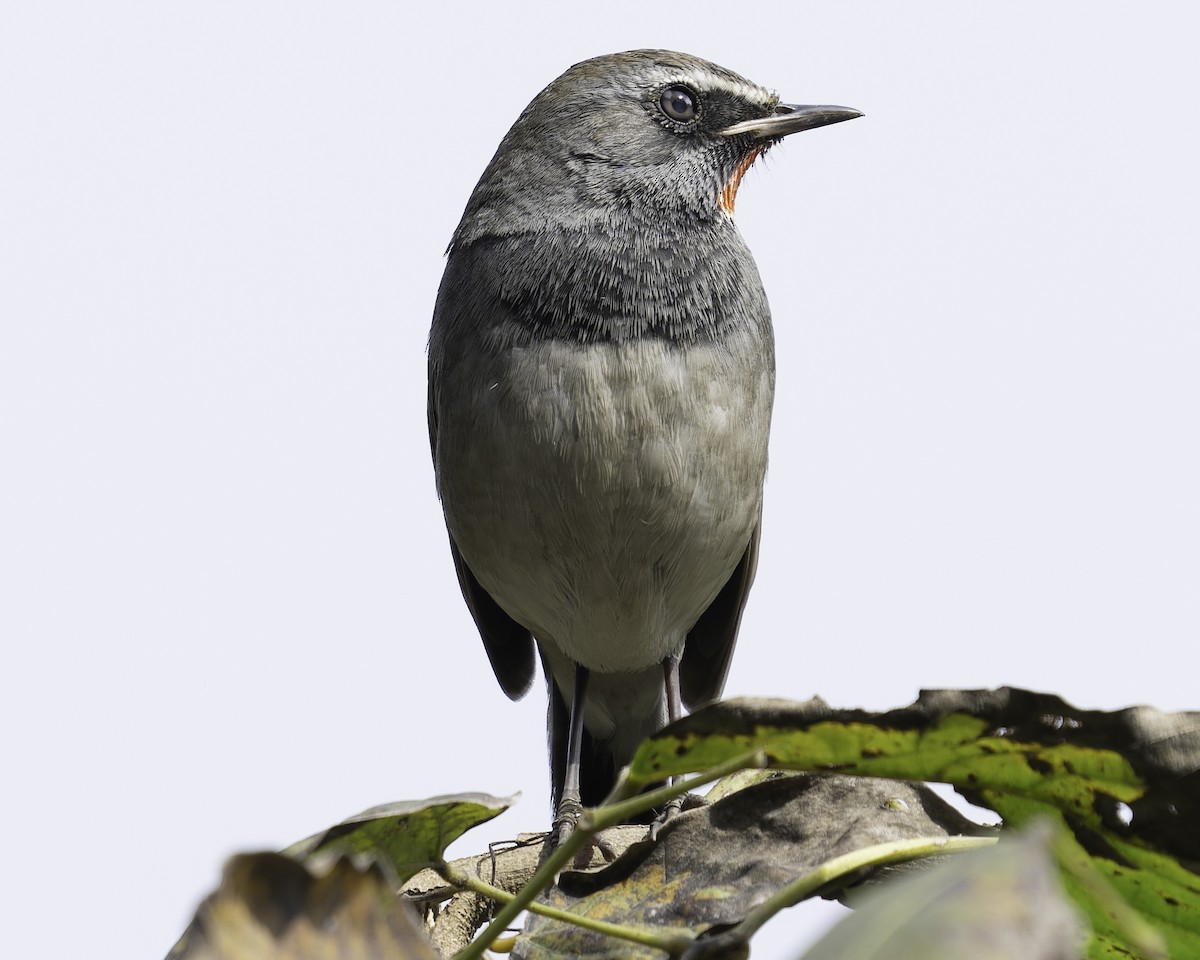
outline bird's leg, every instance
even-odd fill
[[[680,687],[679,668],[679,655],[672,654],[667,656],[662,663],[668,713],[668,723],[674,722],[682,717],[683,713]]]
[[[575,681],[570,710],[567,754],[562,791],[559,798],[552,832],[558,845],[566,840],[573,831],[582,809],[580,786],[582,734],[583,730],[584,705],[589,675],[588,670],[580,664],[575,666]]]
[[[680,688],[679,669],[679,655],[671,654],[662,661],[668,718],[668,724],[681,718],[683,714]],[[654,840],[662,826],[681,810],[684,796],[676,796],[667,802],[662,813],[651,825],[650,838]]]

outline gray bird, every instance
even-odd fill
[[[506,135],[475,188],[450,245],[429,340],[429,423],[437,481],[460,585],[502,689],[514,700],[528,692],[539,655],[548,679],[551,766],[558,832],[569,832],[581,806],[600,803],[640,741],[683,712],[720,696],[755,570],[775,373],[771,315],[754,261],[733,221],[734,198],[743,174],[768,148],[788,134],[861,116],[848,107],[783,105],[775,94],[718,65],[678,52],[640,50],[590,59],[572,67],[535,97]]]

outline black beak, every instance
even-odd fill
[[[864,116],[861,111],[843,106],[778,104],[772,116],[738,122],[721,131],[723,136],[751,135],[756,139],[773,140],[798,132]]]

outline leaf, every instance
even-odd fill
[[[438,960],[411,907],[396,898],[390,882],[376,866],[362,871],[347,860],[337,860],[323,877],[314,876],[305,866],[288,857],[273,852],[235,856],[228,861],[219,889],[202,904],[188,929],[168,955],[167,960]]]
[[[341,853],[363,858],[360,863],[379,857],[390,867],[397,883],[403,883],[420,870],[440,860],[446,848],[469,829],[495,817],[512,805],[514,798],[498,798],[479,792],[434,797],[426,800],[397,802],[374,807],[337,825],[293,845],[284,851],[286,855],[312,863],[322,863]]]
[[[994,691],[936,691],[924,693],[913,706],[881,714],[830,708],[822,702],[730,701],[710,706],[668,727],[642,746],[631,765],[631,783],[650,784],[670,775],[701,769],[751,750],[763,750],[771,766],[951,783],[975,802],[999,812],[1008,825],[1019,825],[1044,815],[1059,821],[1072,837],[1068,857],[1098,870],[1165,939],[1172,956],[1200,956],[1200,713],[1165,714],[1144,706],[1110,713],[1079,710],[1054,696],[1007,688]],[[1066,885],[1096,928],[1090,956],[1116,956],[1133,949],[1129,931],[1071,878]]]
[[[601,871],[563,872],[557,885],[541,902],[598,920],[690,937],[741,921],[751,909],[786,884],[836,856],[875,844],[896,840],[966,833],[995,834],[970,822],[924,786],[858,778],[778,774],[721,798],[711,805],[679,814],[661,830],[657,843],[641,842]],[[531,960],[584,956],[591,958],[663,957],[661,952],[532,914],[514,952]]]
[[[1085,926],[1063,892],[1049,845],[1051,833],[1048,823],[1019,835],[1006,838],[997,847],[958,855],[927,871],[906,877],[862,897],[853,912],[805,954],[803,960],[959,960],[1076,960],[1087,940]]]

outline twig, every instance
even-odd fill
[[[752,751],[715,766],[700,774],[626,800],[620,800],[583,812],[573,833],[553,850],[526,885],[510,900],[504,904],[484,931],[455,956],[455,960],[479,960],[491,942],[501,935],[522,911],[528,909],[531,903],[554,882],[559,873],[573,860],[577,852],[590,842],[596,832],[654,807],[667,800],[741,769],[765,766],[766,758],[762,751]],[[629,934],[623,938],[641,941],[642,932],[631,928],[617,928]],[[619,784],[613,794],[617,794],[624,788]],[[579,918],[569,914],[572,923]]]

